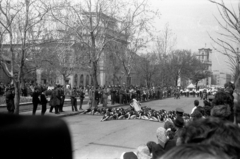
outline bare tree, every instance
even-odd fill
[[[220,17],[220,18],[215,17],[215,18],[222,30],[218,32],[217,32],[219,36],[218,38],[215,38],[210,35],[209,34],[210,37],[216,45],[212,47],[218,52],[228,57],[229,61],[226,61],[229,65],[234,75],[235,82],[239,75],[240,75],[239,68],[236,71],[236,66],[238,65],[239,59],[239,54],[240,54],[237,49],[239,47],[240,39],[240,15],[238,15],[231,5],[228,6],[224,0],[218,0],[220,1],[213,0],[209,0],[209,1],[217,6]],[[237,7],[238,13],[240,10],[240,5],[238,5],[238,9]]]
[[[122,64],[128,82],[131,77],[131,74],[133,70],[135,62],[135,61],[138,57],[138,54],[146,48],[148,43],[153,40],[153,36],[152,34],[155,29],[152,24],[153,24],[153,20],[158,17],[159,13],[158,14],[158,10],[152,10],[150,4],[148,0],[134,0],[130,2],[130,3],[125,9],[125,13],[126,13],[123,17],[124,27],[127,33],[127,39],[128,43],[127,47],[117,54],[117,55],[122,63]],[[127,82],[127,86],[131,83]]]
[[[143,82],[146,87],[150,87],[154,85],[154,81],[155,73],[156,75],[159,68],[157,55],[154,53],[146,53],[148,54],[144,54],[140,55],[140,57],[138,61],[139,65],[137,73],[138,73],[140,79],[142,79],[142,84]]]
[[[0,11],[2,15],[2,19],[0,23],[7,31],[9,38],[8,42],[10,46],[11,60],[11,70],[8,70],[12,77],[15,88],[15,103],[16,109],[15,113],[17,114],[19,113],[20,91],[20,84],[22,80],[23,69],[25,61],[26,54],[29,50],[32,41],[29,40],[29,32],[34,29],[35,26],[40,25],[40,23],[47,12],[46,6],[39,0],[31,1],[33,0],[28,0],[18,1],[15,3],[11,1],[7,0],[2,0],[0,3]],[[21,48],[17,50],[12,49],[14,44],[19,43]],[[14,78],[14,72],[17,68],[17,77]]]
[[[122,30],[119,26],[119,22],[116,18],[118,11],[117,3],[115,1],[95,0],[97,1],[88,0],[84,0],[79,3],[73,4],[67,1],[63,2],[53,6],[51,11],[52,15],[57,22],[64,26],[67,26],[70,38],[74,39],[76,42],[81,44],[84,48],[88,48],[82,56],[86,57],[83,63],[89,67],[91,76],[93,80],[93,85],[94,89],[98,86],[98,82],[97,77],[99,72],[99,68],[104,67],[102,62],[105,57],[104,52],[107,45],[111,42],[119,43],[124,35]],[[91,103],[95,106],[95,100]],[[96,97],[93,94],[93,99]]]
[[[165,24],[164,30],[162,30],[158,36],[156,38],[156,50],[161,58],[162,54],[168,54],[172,52],[176,44],[177,39],[175,35],[169,26],[168,22],[167,24]]]

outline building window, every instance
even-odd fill
[[[89,75],[87,75],[86,78],[86,86],[90,85],[89,84]]]
[[[81,74],[80,79],[80,86],[83,86],[84,82],[84,78],[83,74]]]
[[[78,79],[77,81],[78,77],[76,73],[74,76],[74,85],[76,88],[77,85],[77,83]]]

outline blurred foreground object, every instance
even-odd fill
[[[24,116],[4,114],[0,114],[0,132],[1,142],[0,146],[1,154],[1,159],[10,158],[21,159],[19,158],[26,159],[59,159],[72,159],[72,147],[70,133],[68,128],[66,124],[63,120],[53,117],[43,116]]]

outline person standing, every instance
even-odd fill
[[[104,87],[103,92],[103,107],[107,107],[108,99],[109,93],[106,87]]]
[[[40,98],[40,99],[42,107],[41,115],[44,115],[46,111],[46,106],[48,102],[47,98],[46,97],[46,90],[45,90],[41,93]]]
[[[92,108],[93,94],[93,88],[90,88],[88,92],[89,99],[88,104],[89,104],[89,108]]]
[[[82,110],[82,107],[83,101],[85,97],[85,93],[83,88],[81,86],[79,92],[80,103],[79,110]]]
[[[40,93],[38,88],[36,87],[35,86],[34,91],[32,94],[32,100],[33,106],[33,110],[32,114],[35,115],[36,113],[36,109],[37,111],[38,104],[40,104],[40,98],[39,100]]]
[[[63,86],[60,86],[59,90],[60,98],[60,103],[59,110],[60,112],[64,112],[63,109],[63,107],[65,99],[65,92]]]
[[[60,98],[57,86],[55,86],[55,87],[52,91],[50,102],[50,107],[51,105],[49,113],[50,112],[51,113],[54,107],[55,109],[55,114],[59,114],[59,108],[60,102]]]
[[[97,107],[99,103],[99,93],[98,89],[99,89],[98,86],[94,92],[95,92],[95,106],[93,107]]]
[[[75,86],[71,91],[70,97],[71,95],[71,101],[72,111],[77,111],[77,101],[76,96],[77,98],[77,92]]]
[[[115,103],[116,90],[114,86],[112,86],[111,89],[111,104],[114,105]]]
[[[195,110],[196,109],[197,109],[199,105],[199,101],[197,100],[194,101],[194,106],[190,114],[192,114]]]
[[[14,113],[15,107],[14,102],[14,98],[15,96],[14,91],[11,87],[7,87],[6,89],[5,98],[8,112],[12,114]]]

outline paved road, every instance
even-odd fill
[[[136,147],[142,144],[145,144],[149,141],[156,141],[156,136],[155,132],[158,127],[163,126],[163,123],[141,120],[116,120],[112,121],[100,122],[101,116],[85,115],[78,115],[74,116],[62,118],[68,123],[72,135],[72,139],[75,159],[112,159],[119,158],[122,152],[129,151],[134,151]],[[183,97],[180,99],[176,99],[170,98],[162,100],[153,101],[146,103],[141,104],[145,105],[157,110],[162,109],[171,110],[175,110],[175,108],[179,107],[183,108],[189,114],[193,106],[193,103],[196,98],[188,97],[190,98]]]

